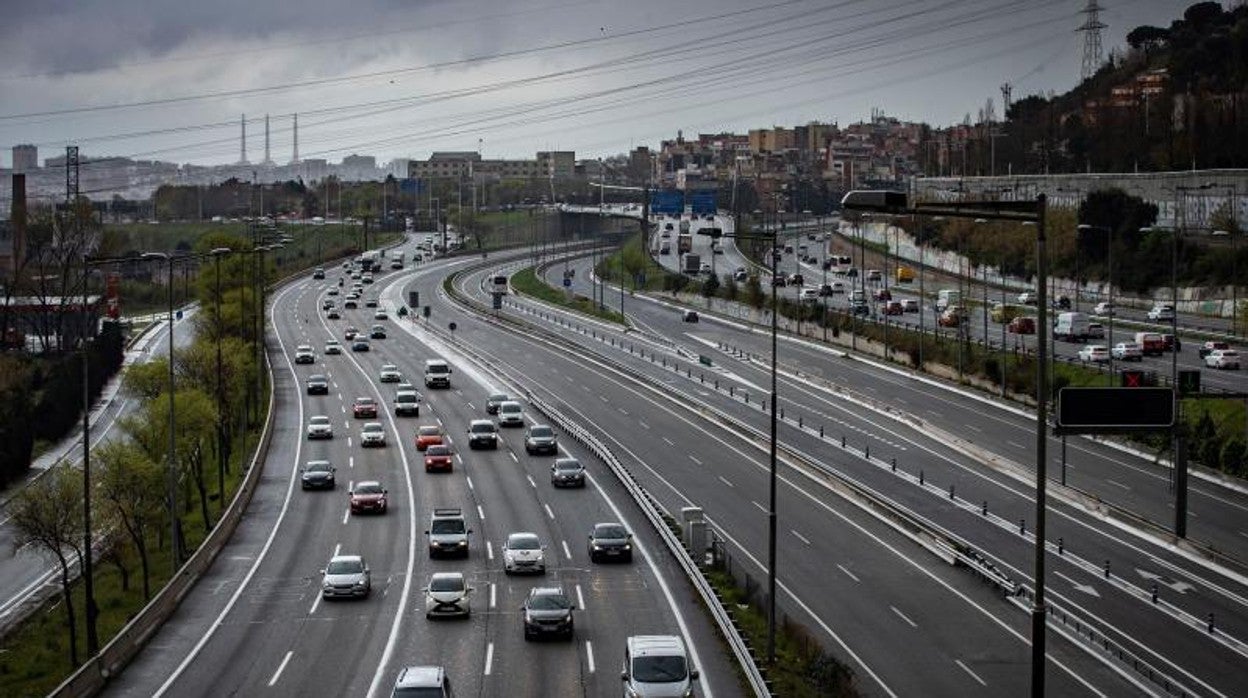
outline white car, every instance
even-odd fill
[[[338,355],[343,353],[342,344],[336,339],[331,339],[326,342],[324,349],[324,353],[327,355]]]
[[[315,363],[315,356],[314,349],[309,345],[299,345],[296,350],[295,358],[294,362],[297,364],[310,364]]]
[[[362,447],[384,447],[386,442],[384,427],[380,422],[367,422],[362,427],[360,440]]]
[[[333,434],[332,425],[328,416],[318,415],[310,418],[307,428],[307,436],[309,440],[318,439],[333,439]]]
[[[819,293],[818,289],[808,287],[801,290],[799,294],[799,300],[803,302],[808,302],[813,303],[819,301]]]
[[[1094,307],[1093,314],[1111,316],[1115,315],[1115,311],[1113,305],[1106,301],[1101,301]]]
[[[1121,342],[1116,344],[1111,351],[1113,358],[1124,361],[1143,361],[1143,346],[1134,342]]]
[[[1018,299],[1018,303],[1026,305],[1036,305],[1038,302],[1038,298],[1035,292],[1026,291],[1019,294]]]
[[[525,572],[531,572],[545,575],[546,565],[544,553],[545,549],[536,533],[528,532],[510,533],[503,545],[503,554],[504,570],[506,574]]]
[[[706,262],[701,262],[699,269],[699,273],[708,274],[712,272],[712,268],[711,264]]]
[[[383,321],[388,320],[388,313],[384,310],[377,310],[374,315],[374,321]]]
[[[471,612],[470,597],[473,588],[468,585],[462,572],[439,572],[432,575],[428,585],[423,588],[425,596],[425,618],[446,617],[469,617]]]
[[[522,427],[524,424],[523,407],[519,402],[513,401],[506,401],[500,404],[498,411],[498,425],[501,427]]]
[[[1222,349],[1213,351],[1206,356],[1204,360],[1207,367],[1218,369],[1238,370],[1240,367],[1240,361],[1238,351],[1233,349]]]
[[[1078,351],[1078,358],[1084,362],[1093,362],[1100,363],[1109,361],[1111,355],[1109,349],[1104,345],[1086,345]]]
[[[386,383],[398,383],[402,382],[402,376],[397,366],[390,364],[383,364],[379,371],[379,382]]]
[[[1150,321],[1169,321],[1175,319],[1175,311],[1172,305],[1165,304],[1155,306],[1148,312],[1147,316]]]

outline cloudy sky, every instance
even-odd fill
[[[529,157],[539,149],[571,149],[581,157],[611,155],[674,136],[821,121],[848,123],[869,118],[874,108],[899,118],[946,125],[978,112],[991,98],[1000,110],[1000,84],[1013,83],[1015,96],[1070,89],[1080,75],[1084,0],[578,0],[216,0],[200,3],[171,0],[6,1],[0,40],[0,165],[9,166],[11,144],[36,143],[43,159],[77,143],[85,156],[113,155],[205,164],[236,162],[240,157],[240,119],[246,114],[250,161],[264,158],[264,114],[269,114],[273,161],[286,162],[292,155],[292,114],[299,113],[300,156],[337,160],[352,153],[424,159],[432,150],[481,150],[485,157]],[[1191,3],[1162,0],[1102,0],[1105,50],[1123,46],[1125,33],[1142,23],[1166,26]]]

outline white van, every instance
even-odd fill
[[[446,361],[442,359],[430,359],[425,361],[424,381],[426,388],[440,387],[449,389],[451,386],[450,379],[451,369]]]
[[[659,696],[692,696],[693,681],[698,680],[699,672],[690,666],[687,651],[680,636],[642,635],[627,638],[621,679],[625,682],[625,695],[642,697]]]
[[[943,289],[938,292],[938,297],[936,303],[936,311],[943,312],[950,306],[960,305],[960,291],[953,289]]]
[[[1054,339],[1076,342],[1086,341],[1090,335],[1090,321],[1086,314],[1079,312],[1064,312],[1059,314],[1053,328]]]

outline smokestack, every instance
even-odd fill
[[[293,116],[293,154],[291,162],[293,164],[299,164],[298,134],[298,117],[296,112]]]
[[[267,165],[271,164],[270,153],[270,138],[269,119],[269,115],[265,114],[265,129],[264,152],[264,164]]]
[[[247,164],[248,162],[247,158],[246,137],[246,127],[245,114],[240,115],[241,139],[240,160],[240,164]]]

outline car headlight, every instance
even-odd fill
[[[601,550],[602,548],[599,544],[595,543],[593,544],[592,545],[592,549],[598,551],[596,550]]]
[[[466,547],[468,543],[466,542],[468,541],[460,541],[456,543],[457,547]]]
[[[683,694],[684,698],[690,698],[694,695],[693,693],[693,689],[694,688],[690,687]]]
[[[623,550],[631,550],[631,545],[629,544],[624,544],[622,547]]]
[[[322,587],[323,589],[327,589],[331,588],[332,585],[330,583],[327,579],[323,579],[322,583]]]

